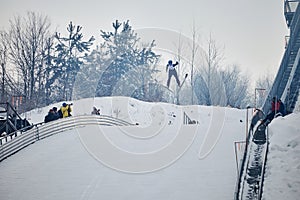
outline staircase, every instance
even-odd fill
[[[276,97],[282,100],[286,106],[287,113],[292,113],[298,98],[300,87],[300,6],[298,6],[300,0],[285,0],[284,7],[284,12],[286,19],[287,25],[290,29],[290,37],[280,66],[272,87],[264,103],[262,111],[267,115],[271,105],[271,98]],[[247,140],[245,153],[239,175],[235,197],[236,200],[245,199],[262,199],[262,196],[266,161],[269,149],[268,132],[267,128],[263,129],[258,127],[257,128],[254,134],[249,133]],[[265,141],[261,143],[254,142],[256,138],[259,141]]]
[[[30,124],[26,119],[22,119],[16,110],[13,108],[11,104],[7,103],[0,103],[0,136],[4,133],[6,135],[18,130],[22,129],[26,127],[29,129],[30,128]]]
[[[270,103],[273,96],[281,99],[286,105],[287,112],[289,113],[293,112],[299,94],[300,84],[300,30],[300,11],[299,0],[285,0],[285,15],[288,27],[290,28],[290,38],[287,45],[281,64],[272,87],[266,100],[263,107],[263,111],[267,114],[269,110],[271,105]]]

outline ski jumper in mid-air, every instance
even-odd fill
[[[166,73],[168,70],[168,74],[167,87],[169,88],[171,77],[174,76],[179,87],[180,87],[180,82],[178,77],[177,72],[175,68],[176,65],[178,65],[178,63],[177,61],[174,65],[172,62],[172,60],[169,60],[167,65],[166,68]]]

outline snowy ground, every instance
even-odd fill
[[[60,133],[33,144],[1,162],[0,167],[0,199],[133,199],[146,200],[160,199],[164,200],[199,199],[205,199],[216,200],[233,198],[237,176],[234,142],[245,140],[245,119],[246,111],[229,108],[194,106],[179,106],[163,103],[147,103],[123,97],[87,99],[74,102],[74,108],[73,115],[89,115],[94,105],[101,109],[101,114],[113,116],[140,125],[132,127],[102,127],[91,125]],[[274,199],[274,190],[282,191],[291,195],[289,199],[296,199],[294,195],[299,194],[299,130],[298,125],[300,114],[275,120],[270,130],[271,144],[266,180],[266,189],[265,198]],[[27,113],[27,117],[33,122],[41,122],[49,109],[53,106],[61,107],[60,103]],[[198,123],[194,124],[184,124],[184,113]],[[283,168],[287,162],[292,162],[293,168]],[[275,169],[280,170],[285,173],[280,175]],[[282,184],[274,184],[276,179]],[[284,154],[289,151],[289,158]],[[290,180],[289,184],[281,182]],[[285,129],[289,131],[283,135]]]
[[[179,107],[171,104],[159,103],[147,103],[123,97],[87,99],[74,102],[74,115],[89,115],[94,105],[101,109],[101,114],[114,116],[135,123],[139,123],[139,126],[131,127],[104,127],[86,126],[55,135],[33,144],[0,163],[0,189],[1,199],[140,199],[146,200],[161,199],[231,199],[234,193],[237,171],[234,150],[234,142],[243,140],[245,136],[245,111],[228,108],[193,106]],[[52,106],[42,109],[38,109],[27,114],[31,121],[38,122],[42,121],[46,113]],[[199,123],[190,125],[184,125],[184,112],[192,119]],[[120,152],[123,157],[118,157]]]
[[[270,148],[268,157],[267,164],[264,187],[263,199],[268,200],[296,199],[299,199],[300,193],[300,123],[300,113],[296,114],[292,114],[283,118],[281,117],[274,119],[270,125],[269,129],[270,139]]]

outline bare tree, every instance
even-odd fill
[[[0,56],[1,76],[1,99],[0,97],[1,102],[8,102],[12,99],[10,98],[13,94],[18,96],[22,95],[22,93],[15,79],[13,78],[15,69],[10,65],[9,58],[9,39],[8,34],[6,31],[2,30],[1,32],[0,30]]]
[[[197,43],[198,38],[197,37],[198,34],[195,26],[195,22],[193,20],[192,34],[192,38],[191,55],[191,75],[190,73],[191,79],[191,84],[192,96],[191,94],[192,98],[191,103],[194,104],[194,97],[193,93],[194,89],[194,77],[195,61],[195,57],[198,51],[199,45]]]
[[[32,12],[27,12],[26,17],[22,18],[19,16],[14,17],[14,19],[10,21],[10,28],[8,33],[10,42],[9,45],[10,53],[9,53],[11,62],[15,65],[20,72],[23,88],[24,95],[26,99],[30,103],[37,103],[38,95],[36,95],[42,83],[42,79],[38,76],[42,76],[44,54],[46,45],[46,41],[49,37],[50,22],[48,18],[39,14]]]
[[[216,41],[211,37],[211,34],[207,43],[207,48],[204,49],[203,61],[202,68],[197,71],[195,82],[195,90],[199,90],[195,93],[198,93],[198,98],[198,102],[201,102],[206,105],[224,105],[226,100],[225,90],[223,82],[219,72],[220,65],[223,58],[223,54],[221,50],[217,45]],[[206,94],[201,94],[201,92],[206,92]],[[205,98],[203,99],[199,99],[200,98]],[[206,88],[203,90],[201,89]]]
[[[248,93],[249,79],[245,76],[243,76],[238,66],[234,65],[232,66],[220,71],[224,85],[227,99],[227,106],[236,107],[240,108],[241,107],[246,107],[248,99]]]
[[[177,52],[176,51],[176,55],[175,57],[179,64],[178,63],[178,67],[177,72],[179,77],[180,77],[182,76],[182,72],[181,68],[184,68],[185,63],[183,62],[182,62],[184,47],[184,43],[182,39],[182,34],[179,34],[178,41],[178,42],[179,43],[175,44]],[[178,88],[179,89],[177,85],[176,86],[176,91],[174,95],[174,102],[177,104],[179,104],[179,97],[180,97],[178,92]]]
[[[4,102],[6,101],[6,91],[5,82],[6,72],[5,67],[7,63],[8,55],[7,35],[7,33],[3,31],[1,31],[0,34],[0,62],[2,71],[1,72],[2,77],[1,78],[1,101]]]
[[[262,106],[264,102],[267,97],[267,95],[271,89],[272,85],[273,85],[274,75],[267,73],[266,75],[262,76],[256,81],[255,87],[256,88],[254,89],[258,91],[257,95],[256,93],[254,94],[258,96],[253,98],[257,99],[256,100],[256,102],[255,102],[257,107],[261,107]]]

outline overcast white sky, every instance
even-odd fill
[[[269,72],[276,74],[283,55],[285,42],[284,37],[289,34],[285,21],[283,13],[283,0],[174,0],[170,1],[156,0],[147,1],[139,0],[85,0],[81,1],[75,0],[53,0],[49,1],[43,0],[0,0],[0,29],[7,28],[9,19],[18,14],[24,15],[28,10],[39,12],[49,17],[53,26],[60,32],[64,33],[67,25],[71,20],[78,25],[83,26],[83,33],[86,39],[93,35],[99,41],[100,30],[104,30],[111,31],[111,23],[117,19],[124,21],[129,19],[134,29],[149,28],[158,28],[177,31],[187,36],[191,36],[191,30],[194,21],[202,40],[205,40],[212,32],[212,37],[221,45],[225,45],[225,64],[238,64],[244,71],[249,73],[253,78]]]

